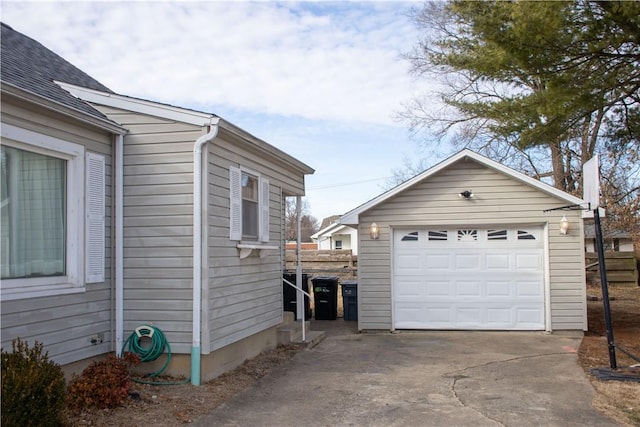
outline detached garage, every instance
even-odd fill
[[[412,179],[347,213],[341,219],[341,223],[359,228],[358,319],[360,330],[436,329],[449,330],[586,330],[586,307],[582,210],[577,209],[583,201],[468,150],[464,150]],[[576,209],[557,210],[568,205]]]

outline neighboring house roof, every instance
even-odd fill
[[[306,174],[313,174],[315,170],[291,156],[231,123],[214,114],[203,112],[162,103],[118,94],[111,92],[105,92],[98,90],[60,82],[60,86],[75,96],[87,102],[169,119],[200,126],[204,126],[217,123],[225,130],[250,142],[257,148],[278,158]]]
[[[311,239],[316,240],[324,236],[329,237],[347,228],[353,228],[339,223],[333,223],[328,226],[314,234],[310,236]]]
[[[588,219],[584,221],[584,237],[587,239],[592,239],[596,238],[594,225],[594,220]],[[620,230],[609,230],[604,237],[609,239],[613,238],[618,239],[631,239],[631,235],[628,231]]]
[[[331,225],[331,224],[339,222],[340,216],[341,215],[333,215],[323,219],[321,224],[320,227],[321,230]]]
[[[14,30],[8,25],[1,23],[1,68],[0,79],[3,84],[3,90],[8,90],[12,87],[63,106],[87,116],[97,119],[104,124],[116,125],[111,120],[90,105],[75,97],[54,82],[61,81],[106,92],[112,92],[111,90],[40,43]]]
[[[507,175],[516,180],[533,187],[567,202],[568,205],[580,205],[585,202],[581,199],[521,173],[470,150],[464,149],[416,176],[388,191],[350,211],[343,215],[340,220],[340,224],[358,224],[360,214],[391,198],[455,163],[464,159],[471,159],[485,166]]]

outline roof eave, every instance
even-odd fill
[[[113,93],[109,93],[82,87],[63,82],[56,81],[55,83],[70,93],[83,101],[131,111],[161,117],[199,126],[205,126],[211,124],[213,120],[219,118],[215,115],[196,111],[159,103],[138,98],[125,96]]]
[[[297,171],[306,175],[313,174],[315,170],[289,155],[216,115],[155,102],[116,94],[103,92],[73,85],[62,82],[56,82],[61,87],[84,101],[107,106],[165,118],[199,126],[205,126],[217,122],[221,128],[251,143],[260,150],[287,163]]]
[[[314,169],[290,155],[255,136],[228,121],[221,119],[220,122],[220,126],[228,132],[240,138],[249,142],[265,154],[272,156],[283,162],[288,164],[299,172],[305,175],[310,175],[316,172]]]
[[[18,87],[12,84],[3,81],[1,84],[1,92],[51,111],[62,114],[66,116],[91,125],[115,134],[127,134],[127,129],[110,120],[97,117],[69,106],[32,92]]]

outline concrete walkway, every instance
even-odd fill
[[[618,425],[589,406],[594,392],[578,362],[576,353],[581,337],[522,332],[416,332],[361,334],[350,333],[355,323],[339,319],[324,341],[314,348],[299,353],[287,364],[196,422],[200,426],[611,426]],[[350,324],[345,332],[344,323]]]

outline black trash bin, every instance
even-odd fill
[[[283,281],[283,310],[293,312],[296,320],[297,320],[297,295],[298,291]],[[311,319],[310,298],[304,294],[304,306],[305,320]],[[308,275],[307,274],[302,274],[302,284],[301,288],[309,294]],[[297,286],[296,274],[285,273],[287,274],[283,274],[283,278]]]
[[[357,288],[357,281],[353,280],[345,280],[341,282],[342,286],[342,292],[344,315],[344,321],[353,321],[358,320]]]
[[[318,320],[337,320],[337,300],[338,276],[319,276],[312,279],[314,295],[315,319]]]

